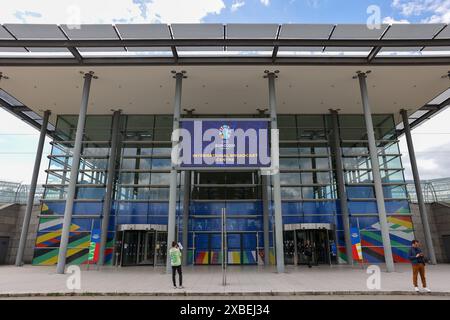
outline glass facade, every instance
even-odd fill
[[[263,264],[264,242],[263,214],[264,208],[262,180],[258,171],[192,171],[189,181],[185,172],[178,173],[177,212],[177,236],[181,241],[183,229],[183,212],[188,209],[189,215],[187,250],[189,264],[215,264],[221,262],[221,213],[226,212],[228,260],[231,264]],[[326,224],[330,226],[326,247],[331,261],[342,262],[346,260],[342,221],[336,184],[335,157],[331,142],[334,134],[330,115],[278,115],[280,135],[280,174],[283,222],[285,226],[296,224]],[[116,157],[113,201],[110,218],[106,255],[107,263],[120,263],[125,235],[120,231],[124,225],[167,226],[168,216],[172,115],[122,115],[120,119],[119,148]],[[77,177],[77,186],[67,261],[78,264],[90,262],[89,248],[93,238],[100,230],[112,133],[112,116],[89,115],[86,120],[81,159]],[[343,115],[339,116],[339,131],[352,233],[358,233],[361,240],[364,261],[380,262],[384,260],[364,119],[362,115]],[[55,264],[57,258],[68,183],[71,178],[72,152],[77,122],[77,115],[60,115],[56,127],[58,139],[53,141],[33,264]],[[402,165],[396,137],[393,115],[373,115],[373,119],[394,257],[395,262],[407,261],[406,254],[413,232]],[[270,262],[274,263],[273,203],[273,195],[268,194]],[[141,250],[158,252],[156,247],[149,248],[144,244],[137,247],[135,254],[139,256]],[[142,239],[151,239],[149,235],[142,235]],[[163,243],[159,241],[148,240],[148,243]],[[289,247],[286,234],[285,249]],[[138,243],[146,243],[138,236]],[[185,209],[183,203],[190,203]]]

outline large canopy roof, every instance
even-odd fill
[[[443,24],[381,25],[377,28],[373,26],[351,24],[227,24],[128,24],[106,25],[46,25],[6,24],[0,26],[0,97],[0,102],[5,108],[38,127],[43,109],[51,109],[53,124],[57,114],[77,114],[81,97],[82,79],[80,72],[94,71],[99,78],[93,81],[89,110],[89,114],[108,114],[113,109],[122,109],[125,114],[171,113],[174,89],[171,70],[186,70],[188,78],[183,83],[183,108],[195,108],[198,114],[252,114],[259,108],[267,108],[267,81],[263,77],[263,70],[280,70],[277,86],[278,113],[326,113],[331,108],[340,109],[342,113],[361,113],[359,86],[353,77],[356,71],[372,71],[368,78],[369,95],[374,113],[396,113],[403,108],[410,110],[412,124],[416,125],[447,106],[449,82],[447,73],[450,68],[450,26]]]
[[[42,64],[65,65],[82,64],[86,65],[115,64],[236,64],[342,64],[389,64],[414,63],[429,64],[449,62],[450,40],[450,27],[445,24],[378,25],[350,24],[225,24],[139,24],[95,25],[5,24],[0,27],[0,64]]]

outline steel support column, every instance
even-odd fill
[[[91,83],[93,77],[93,72],[84,73],[84,82],[81,105],[78,117],[77,128],[73,151],[72,164],[70,175],[70,181],[69,181],[65,207],[63,224],[58,257],[57,268],[57,274],[65,274],[66,257],[69,239],[70,225],[71,225],[74,200],[76,191],[76,186],[78,178],[79,167],[86,116],[89,98]]]
[[[183,230],[182,237],[182,243],[183,247],[182,254],[182,261],[183,265],[187,266],[188,248],[188,238],[189,212],[190,198],[191,184],[191,171],[187,170],[184,173],[184,187],[183,210],[183,215],[182,226]]]
[[[276,258],[277,270],[278,273],[283,273],[285,268],[284,261],[283,229],[281,202],[280,176],[279,171],[279,140],[277,135],[276,143],[271,145],[271,162],[276,165],[271,175],[272,179],[273,189],[275,235]],[[277,122],[276,92],[275,85],[275,81],[278,71],[271,72],[265,71],[268,80],[269,94],[269,104],[272,134],[278,131]]]
[[[342,159],[341,142],[339,130],[338,117],[338,112],[335,110],[330,110],[331,116],[331,121],[333,133],[333,142],[334,155],[336,170],[336,179],[337,189],[339,200],[342,217],[342,220],[344,232],[345,244],[347,260],[347,263],[353,265],[353,260],[351,239],[350,230],[349,212],[348,207],[347,197]],[[336,247],[337,249],[338,239],[336,239]]]
[[[264,241],[263,239],[264,245],[264,263],[267,267],[270,263],[270,247],[269,249],[270,244],[269,239],[269,212],[270,208],[269,201],[269,191],[268,187],[269,183],[268,175],[261,175],[262,183],[262,190],[263,212],[263,233]]]
[[[395,270],[388,227],[386,211],[381,177],[379,164],[377,147],[375,137],[373,126],[372,115],[368,97],[368,94],[366,80],[367,75],[363,72],[358,72],[357,77],[359,81],[363,108],[366,127],[368,140],[369,153],[370,155],[375,192],[377,206],[384,253],[387,272],[394,272]]]
[[[37,150],[36,153],[35,160],[29,192],[28,196],[26,209],[23,222],[18,250],[15,263],[16,266],[23,266],[23,259],[29,228],[32,212],[34,201],[35,194],[40,167],[43,150],[49,117],[51,113],[48,109],[44,113],[42,126],[41,127]]]
[[[424,200],[421,185],[420,178],[418,170],[414,147],[411,134],[410,125],[408,119],[407,110],[402,109],[400,112],[402,117],[404,127],[404,131],[408,149],[411,166],[419,208],[419,210],[423,227],[428,254],[429,260],[430,258],[432,264],[437,264],[432,238],[431,232]]]
[[[100,241],[98,265],[104,265],[105,261],[105,252],[107,241],[108,229],[110,217],[111,207],[113,199],[113,190],[114,182],[116,171],[115,172],[118,143],[119,138],[120,120],[121,111],[119,110],[113,113],[112,125],[111,138],[110,155],[108,161],[108,168],[106,184],[106,189],[103,206],[102,214],[101,237]]]
[[[186,77],[184,71],[180,72],[172,71],[176,80],[174,102],[173,122],[172,145],[172,161],[170,175],[169,203],[168,222],[167,256],[166,267],[167,273],[171,273],[171,267],[169,251],[171,247],[172,241],[175,241],[176,231],[176,218],[177,196],[177,168],[176,170],[178,159],[178,135],[176,133],[179,128],[179,123],[181,108],[182,79]]]

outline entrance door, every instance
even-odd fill
[[[145,238],[144,253],[143,258],[141,264],[154,265],[155,263],[155,251],[153,248],[155,247],[155,243],[156,239],[155,238],[156,232],[151,231],[149,232],[145,232]]]
[[[295,244],[294,242],[296,231],[290,231],[292,230],[288,231],[284,231],[283,240],[284,250],[284,254],[285,264],[296,264],[294,260],[295,260]]]
[[[304,253],[305,247],[309,246],[312,254],[311,259],[312,264],[328,264],[332,263],[331,250],[330,245],[334,238],[332,233],[330,230],[322,229],[314,229],[310,230],[302,230],[284,231],[284,238],[285,262],[287,264],[294,264],[299,265],[308,264],[308,258]]]
[[[155,238],[156,240],[152,249],[155,251],[156,258],[155,263],[155,265],[160,265],[158,266],[166,265],[167,257],[167,236],[168,238],[167,232],[158,231],[154,231],[155,233]]]
[[[0,265],[5,264],[6,262],[6,258],[8,250],[9,244],[9,237],[0,237]]]
[[[167,249],[167,232],[151,230],[153,231],[140,231],[130,230],[122,232],[121,264],[123,266],[146,265],[166,265]]]
[[[444,247],[444,251],[446,256],[446,262],[450,262],[450,235],[443,235],[442,238]]]
[[[123,231],[122,252],[121,262],[122,266],[134,265],[138,264],[138,257],[139,235],[139,231]]]

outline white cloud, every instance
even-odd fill
[[[147,5],[147,16],[156,21],[168,23],[180,22],[187,23],[191,23],[200,22],[203,18],[209,14],[220,14],[221,10],[225,8],[225,3],[221,0],[193,0],[189,1],[183,0],[155,0]]]
[[[410,22],[408,20],[404,19],[396,20],[395,18],[388,16],[390,17],[386,17],[383,19],[383,23],[388,24],[409,24]]]
[[[40,132],[8,112],[0,108],[0,180],[18,182],[22,182],[26,184],[30,183],[38,140]],[[44,170],[48,168],[48,164],[49,160],[47,156],[51,151],[50,139],[48,137],[45,143],[38,180],[40,184],[45,183],[46,174]]]
[[[261,4],[263,4],[265,6],[269,6],[270,4],[270,0],[260,0]]]
[[[405,17],[426,15],[427,17],[423,18],[421,22],[432,23],[450,23],[450,0],[392,0],[392,7],[398,10]]]
[[[145,22],[149,23],[156,22],[170,23],[177,22],[201,22],[202,19],[209,14],[219,14],[225,7],[223,0],[142,0],[138,1],[128,0],[57,0],[41,0],[37,1],[21,0],[8,1],[4,0],[1,2],[0,19],[1,23],[42,23],[73,24],[75,21],[79,23],[141,23]]]
[[[245,5],[245,2],[243,1],[236,0],[232,3],[231,7],[231,11],[234,12],[236,11],[240,8]]]
[[[320,4],[321,0],[307,0],[307,3],[310,7],[317,8],[321,5]]]
[[[450,173],[448,169],[450,166],[450,130],[448,126],[448,120],[450,116],[450,107],[411,131],[419,172],[421,179],[432,179],[437,178],[450,177]],[[402,162],[405,169],[405,175],[407,179],[412,179],[411,167],[405,137],[401,136],[399,145],[402,155]]]
[[[59,23],[57,24],[71,23],[75,20],[79,20],[80,23],[111,23],[117,20],[120,20],[133,22],[142,21],[141,12],[138,5],[131,0],[98,0],[94,1],[88,0],[80,0],[76,1],[70,0],[41,0],[37,1],[21,0],[13,1],[2,1],[2,9],[0,12],[0,20],[4,23]]]

